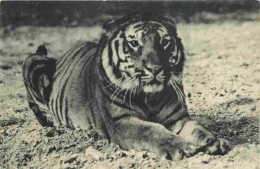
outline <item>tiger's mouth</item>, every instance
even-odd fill
[[[140,76],[140,82],[142,86],[143,91],[146,93],[153,93],[160,92],[164,87],[165,75],[163,78],[160,76],[148,75],[144,74]]]
[[[148,84],[143,86],[143,91],[146,93],[154,93],[162,91],[162,89],[165,87],[161,84],[157,85],[159,84]]]

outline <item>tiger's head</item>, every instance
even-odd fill
[[[173,21],[167,18],[159,16],[143,15],[130,15],[117,20],[110,21],[103,26],[106,32],[103,38],[102,65],[110,81],[116,86],[122,88],[120,89],[129,90],[134,92],[155,93],[162,91],[166,86],[170,86],[174,87],[174,85],[182,82],[179,76],[183,69],[184,57],[183,48],[180,37],[178,38],[175,25]]]

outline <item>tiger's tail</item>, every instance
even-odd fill
[[[51,117],[49,113],[48,112],[48,103],[52,88],[52,84],[53,82],[52,78],[55,72],[56,68],[56,60],[52,58],[47,57],[47,51],[46,46],[42,45],[40,46],[39,46],[35,53],[28,56],[26,60],[24,61],[23,70],[23,79],[25,86],[27,90],[27,97],[29,104],[29,106],[33,111],[40,124],[44,126],[53,126],[53,122]]]

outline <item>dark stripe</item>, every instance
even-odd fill
[[[145,30],[142,28],[135,30],[135,34],[136,33],[141,30]]]
[[[68,108],[68,103],[69,105],[67,97],[65,97],[65,105],[64,103],[65,108],[65,112],[64,112],[66,124],[70,126],[68,127],[74,127],[70,125],[73,125],[69,123],[68,112],[69,111]]]
[[[126,55],[129,51],[129,50],[127,42],[125,38],[124,39],[122,46],[123,44],[123,51]]]
[[[67,61],[70,57],[68,56],[72,56],[71,55],[76,49],[77,51],[79,47],[83,45],[85,46],[85,43],[81,44],[77,44],[71,49],[64,54],[63,55],[63,56],[59,63],[57,64],[62,66],[66,61],[67,63]]]
[[[127,36],[132,39],[134,39],[136,37],[132,35]]]
[[[142,23],[140,24],[139,24],[135,26],[134,25],[134,29],[136,29],[144,26],[144,24]]]
[[[160,123],[165,123],[169,118],[175,114],[180,113],[178,112],[182,109],[182,105],[177,103],[178,105],[175,107],[174,108],[171,113],[164,118],[166,120],[164,120]]]
[[[54,103],[54,99],[51,99],[50,109],[52,110],[53,115],[55,119],[58,119],[58,117],[55,110]]]
[[[112,41],[110,38],[108,48],[108,56],[107,56],[109,60],[109,65],[112,66],[113,66],[113,58],[112,45],[111,46]]]
[[[56,116],[59,122],[61,122],[61,120],[59,112],[59,105],[58,107],[59,104],[58,99],[60,96],[60,92],[57,93],[57,98],[55,100],[55,110]]]
[[[113,118],[114,123],[115,122],[119,120],[124,118],[128,118],[132,116],[128,114],[124,114]]]
[[[57,76],[67,67],[63,67],[65,66],[63,65],[68,63],[69,65],[74,58],[75,60],[75,58],[78,54],[79,53],[82,51],[82,48],[85,47],[85,50],[89,50],[88,49],[85,44],[84,46],[81,45],[80,49],[77,45],[74,49],[73,47],[73,49],[70,53],[62,57],[64,58],[60,60],[61,61],[57,63],[57,70],[55,74],[55,76]],[[76,52],[73,54],[71,53]]]
[[[134,65],[130,65],[126,68],[134,68]]]
[[[109,61],[109,65],[113,66],[113,54],[112,45],[112,41],[116,38],[118,33],[120,32],[118,31],[117,31],[114,36],[110,39],[109,38],[108,45],[108,51],[109,49],[108,53]]]
[[[91,120],[92,124],[90,125],[95,126],[96,126],[95,117],[94,113],[92,112],[96,112],[95,111],[92,104],[94,104],[98,105],[98,103],[94,103],[92,102],[89,104],[90,108],[91,112],[90,110],[91,116],[92,117],[94,118]],[[92,100],[95,102],[97,101]]]
[[[116,52],[118,59],[120,59],[119,52],[119,43],[117,39],[115,42],[115,46]]]
[[[58,61],[57,65],[57,69],[60,69],[63,65],[65,63],[70,59],[71,54],[77,50],[78,49],[76,45],[75,47],[71,49],[64,54],[63,54],[62,58]]]
[[[59,99],[60,105],[59,104],[60,110],[60,114],[62,121],[64,118],[64,113],[65,113],[67,112],[63,112],[63,105],[64,97],[67,85],[67,83],[69,79],[68,77],[63,85],[62,84],[62,89],[60,91],[61,94]]]

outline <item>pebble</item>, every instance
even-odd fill
[[[244,62],[242,65],[242,66],[247,67],[249,66],[249,63],[248,62]]]
[[[93,148],[95,147],[92,146],[90,147],[89,147],[85,150],[85,154],[90,156],[94,159],[99,161],[103,159],[104,159],[104,155],[99,151]]]
[[[118,151],[115,153],[117,157],[127,157],[127,154],[126,153],[121,151]]]
[[[77,159],[77,156],[73,157],[72,157],[64,161],[64,163],[71,163]]]
[[[251,111],[255,111],[256,110],[256,106],[253,106],[251,109]]]
[[[202,157],[202,161],[201,162],[206,164],[210,162],[211,160],[211,156],[209,155],[205,155]]]

